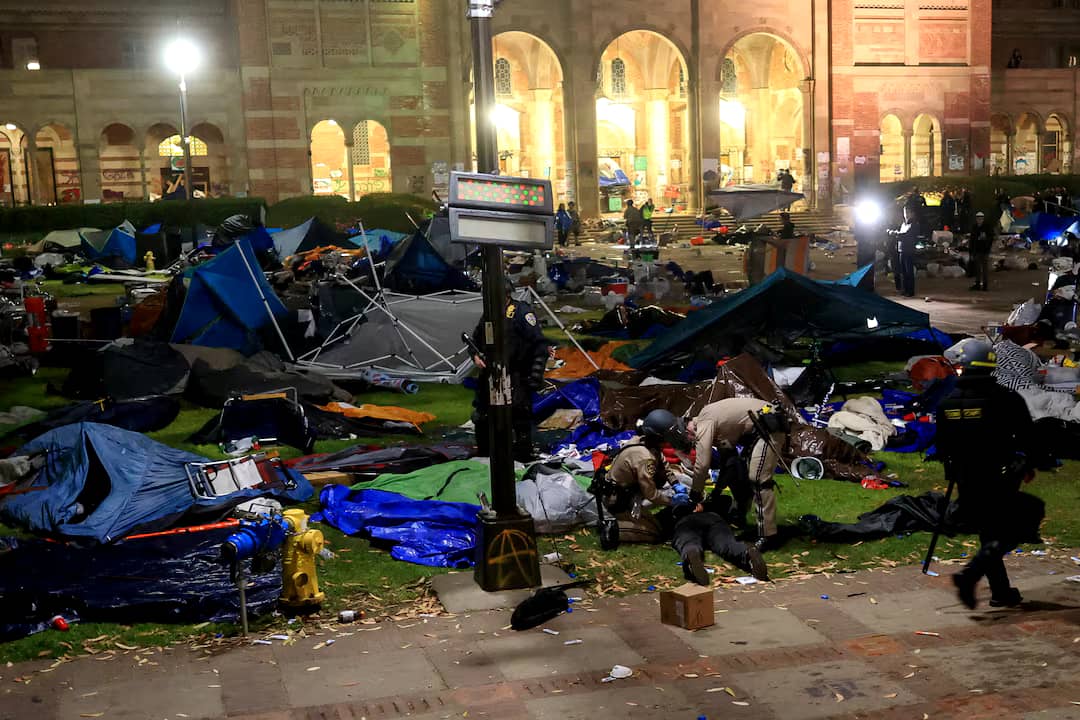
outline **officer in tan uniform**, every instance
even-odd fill
[[[615,456],[606,472],[606,482],[603,498],[604,505],[618,520],[619,542],[659,542],[669,536],[674,519],[666,517],[662,523],[648,507],[690,507],[689,487],[678,483],[660,449],[666,443],[683,452],[690,450],[690,442],[685,423],[666,410],[653,410],[639,424],[640,437],[623,446]]]
[[[749,488],[732,488],[738,510],[744,517],[751,494],[754,500],[759,537],[756,547],[763,550],[775,546],[777,532],[774,469],[779,459],[773,448],[780,450],[786,445],[786,435],[789,428],[785,417],[768,402],[753,398],[728,398],[705,406],[688,426],[689,433],[695,443],[696,455],[694,462],[692,487],[690,495],[693,502],[700,502],[703,498],[705,484],[709,477],[713,447],[723,451],[733,451],[737,445],[752,446],[748,468]],[[762,424],[770,435],[771,445],[758,435],[749,416],[751,412],[760,418]]]

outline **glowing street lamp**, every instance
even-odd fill
[[[176,38],[165,47],[163,62],[169,70],[179,76],[180,112],[180,136],[184,161],[184,180],[185,194],[189,200],[194,198],[191,171],[191,139],[188,133],[187,122],[187,95],[186,76],[197,69],[201,63],[202,57],[201,51],[189,38]]]

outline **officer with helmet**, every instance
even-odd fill
[[[756,546],[760,551],[776,546],[777,532],[774,470],[779,460],[777,452],[787,444],[788,422],[782,411],[765,401],[754,398],[729,398],[706,405],[689,425],[688,430],[695,443],[696,456],[693,467],[693,479],[690,497],[695,502],[702,501],[706,482],[709,478],[713,448],[730,452],[738,446],[751,447],[748,468],[748,483],[732,488],[738,518],[744,518],[751,496],[754,501],[759,537]],[[750,413],[755,415],[768,437],[763,437],[756,430]]]
[[[992,607],[1014,607],[1022,601],[1021,593],[1011,585],[1002,558],[1023,542],[1040,542],[1039,528],[1046,509],[1040,499],[1021,491],[1022,483],[1033,481],[1035,468],[1042,460],[1037,434],[1024,399],[1018,394],[998,384],[989,371],[990,362],[971,361],[964,369],[953,391],[938,407],[936,445],[950,483],[955,482],[959,489],[958,511],[962,521],[975,527],[979,532],[980,548],[965,568],[952,577],[960,599],[971,610],[977,606],[975,587],[984,576],[990,585]]]

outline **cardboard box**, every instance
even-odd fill
[[[690,583],[674,589],[662,591],[660,595],[661,623],[692,630],[710,626],[715,623],[713,589]]]

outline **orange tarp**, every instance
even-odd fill
[[[422,424],[437,419],[434,414],[410,410],[395,406],[382,406],[370,404],[353,405],[348,403],[332,402],[325,406],[319,406],[324,410],[342,414],[347,417],[360,418],[370,418],[411,423],[418,426]]]
[[[546,378],[556,380],[570,380],[582,378],[592,373],[596,370],[581,353],[576,347],[560,347],[556,352],[556,358],[565,361],[561,368],[545,373]],[[632,371],[632,368],[614,359],[611,354],[621,346],[627,344],[632,341],[612,341],[604,345],[598,350],[594,352],[589,352],[589,355],[600,369],[622,371]]]

